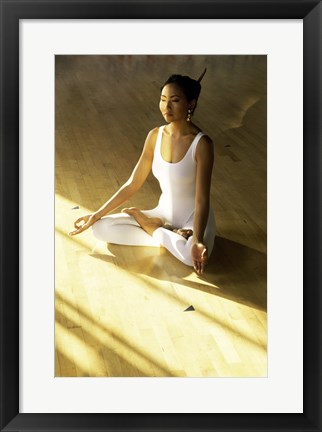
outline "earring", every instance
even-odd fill
[[[192,115],[192,111],[190,108],[188,109],[187,122],[190,122],[191,120]]]

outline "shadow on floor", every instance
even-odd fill
[[[266,254],[222,237],[216,237],[214,250],[203,276],[197,276],[191,268],[181,263],[163,248],[132,247],[109,244],[108,249],[114,256],[92,253],[91,257],[115,264],[124,270],[134,273],[140,273],[156,279],[179,283],[191,288],[201,290],[239,303],[259,310],[266,311],[267,305],[267,259]]]

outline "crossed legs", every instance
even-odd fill
[[[134,208],[124,209],[122,213],[106,216],[95,223],[92,227],[94,236],[100,240],[110,243],[133,246],[153,246],[158,247],[163,246],[178,259],[186,265],[193,266],[190,250],[192,238],[192,230],[188,230],[182,229],[174,231],[171,227],[165,228],[162,219],[155,216],[149,211],[140,211]]]

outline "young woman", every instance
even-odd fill
[[[182,75],[171,75],[161,88],[160,110],[167,124],[153,129],[148,133],[142,153],[128,181],[95,213],[80,217],[74,224],[75,229],[70,235],[77,235],[92,226],[95,237],[108,243],[141,246],[163,246],[178,259],[188,266],[193,266],[197,274],[202,274],[212,251],[215,237],[215,221],[213,211],[210,205],[210,191],[214,154],[212,140],[191,122],[191,118],[196,107],[201,88],[200,82],[206,70],[205,70],[198,81]],[[132,207],[123,209],[121,213],[106,216],[124,203],[139,190],[152,170],[154,175],[159,181],[162,193],[157,207],[151,210],[140,210]]]

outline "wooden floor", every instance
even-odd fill
[[[56,272],[55,295],[56,320],[55,327],[56,364],[55,375],[59,377],[87,376],[94,377],[261,377],[267,375],[266,256],[266,56],[56,56],[56,221],[55,264]],[[73,239],[68,236],[75,219],[98,208],[127,179],[139,156],[148,130],[164,123],[158,108],[160,86],[171,73],[179,73],[198,77],[205,67],[209,68],[202,82],[202,90],[193,121],[215,141],[215,167],[213,175],[211,198],[216,213],[217,233],[214,252],[204,275],[199,277],[163,249],[108,245],[96,241],[89,230]],[[157,204],[160,190],[152,174],[143,188],[128,204],[142,208],[151,208]],[[191,304],[195,310],[184,312]]]

